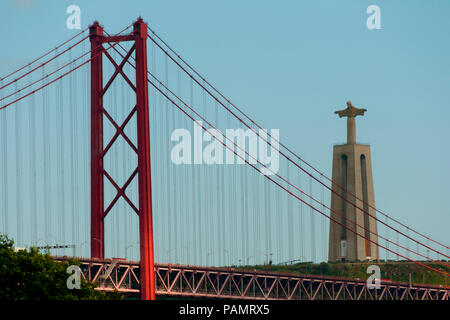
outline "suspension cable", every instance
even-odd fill
[[[78,69],[92,60],[97,57],[105,51],[107,51],[112,48],[120,42],[115,42],[113,45],[109,44],[109,48],[105,49],[103,48],[102,50],[92,57],[74,68],[70,70],[58,77],[52,80],[30,92],[19,98],[1,107],[0,106],[0,110],[4,109],[9,106],[37,92],[60,79],[64,78],[64,77]],[[46,78],[48,77],[44,77],[42,78]]]
[[[426,268],[448,276],[449,274],[445,272],[426,265],[424,264],[404,256],[387,248],[376,242],[360,234],[356,231],[350,228],[331,217],[322,212],[311,204],[309,204],[296,195],[291,192],[276,181],[267,175],[263,174],[264,178],[265,177],[290,194],[302,202],[315,211],[350,231],[356,235],[361,237],[380,247],[393,253],[401,257]],[[258,172],[261,173],[261,170],[247,160],[236,152],[233,147],[233,150],[223,142],[201,124],[197,123],[202,129],[212,135],[215,139],[232,152],[242,160],[249,165]],[[195,122],[195,119],[190,115],[181,107],[174,101],[169,97],[157,86],[150,80],[147,81],[156,89],[167,99],[193,121]],[[234,144],[238,147],[240,146]]]
[[[163,87],[175,97],[204,121],[206,121],[210,126],[214,128],[211,124],[194,110],[191,108],[182,100],[175,94],[166,86],[155,76],[150,72],[147,73],[152,77]],[[341,214],[336,212],[327,206],[308,194],[304,192],[281,177],[277,173],[276,175],[280,178],[292,186],[306,196],[315,202],[330,210],[336,214],[341,216]],[[439,261],[435,261],[428,257],[422,255],[412,250],[408,249],[393,242],[372,231],[368,230],[364,227],[357,225],[362,228],[366,231],[368,231],[373,234],[378,236],[384,240],[391,242],[399,247],[423,257],[438,263],[443,264]],[[391,227],[388,225],[386,225],[398,233],[402,234],[402,233]],[[426,246],[419,242],[414,239],[410,239],[414,241],[423,246]],[[115,48],[113,49],[123,57],[123,55]],[[134,68],[136,67],[128,61],[127,62]],[[449,258],[447,255],[437,252],[442,255]],[[430,249],[436,252],[433,248],[428,248]],[[118,46],[125,50],[121,45]],[[238,145],[237,147],[243,150]],[[248,154],[244,149],[243,151]],[[259,162],[256,158],[255,161]],[[269,143],[268,141],[265,142]]]
[[[399,233],[403,236],[439,254],[446,256],[446,255],[412,238],[395,228],[389,225],[375,216],[374,216],[362,208],[359,207],[354,203],[344,197],[328,186],[322,182],[309,172],[300,166],[284,153],[275,147],[266,139],[262,137],[250,126],[226,106],[215,96],[207,89],[191,74],[184,68],[165,50],[155,41],[152,37],[148,36],[164,53],[170,57],[172,61],[176,64],[189,76],[203,89],[212,97],[222,105],[223,107],[248,128],[251,130],[272,147],[278,151],[287,159],[296,166],[316,181],[328,189],[333,193],[356,208],[362,211],[382,224],[395,231]],[[447,248],[449,248],[445,245],[441,244],[437,241],[433,241]],[[379,212],[375,207],[369,206],[373,209]],[[326,178],[325,174],[321,174],[322,176]],[[408,227],[410,231],[414,229]],[[268,132],[269,138],[271,136]],[[277,141],[274,137],[272,139]],[[380,213],[384,215],[381,211]]]
[[[387,218],[404,227],[406,227],[418,235],[423,237],[439,245],[448,249],[450,248],[449,246],[432,239],[425,235],[409,227],[376,208],[370,204],[365,202],[336,182],[331,179],[295,153],[289,148],[268,133],[268,136],[275,141],[300,161],[305,164],[317,173],[345,192],[367,205]],[[204,82],[213,90],[224,99],[240,113],[252,123],[260,129],[263,128],[253,120],[239,108],[235,105],[201,75],[161,38],[158,34],[149,27],[148,30],[174,54],[191,70]],[[148,36],[165,54],[168,54],[152,37]],[[318,182],[333,192],[333,190],[322,182],[315,179]],[[193,77],[172,58],[172,60],[182,68],[191,78]],[[297,164],[290,159],[281,152],[291,163]],[[214,99],[219,100],[207,90],[204,88]],[[195,78],[194,80],[202,87],[203,87]],[[233,112],[232,114],[240,120]],[[251,129],[246,123],[245,125],[250,129]],[[312,175],[310,174],[305,171],[306,174]],[[220,101],[219,102],[226,108]]]
[[[78,33],[74,36],[54,48],[46,53],[35,59],[29,63],[14,71],[2,78],[0,78],[0,81],[2,81],[13,75],[18,72],[38,61],[48,55],[62,46],[69,42],[83,33],[87,30],[88,30],[88,27]]]

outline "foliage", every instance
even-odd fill
[[[48,300],[52,299],[63,300],[78,300],[119,299],[123,297],[116,292],[112,294],[108,295],[106,293],[94,290],[95,285],[82,279],[80,289],[68,289],[66,282],[70,275],[66,272],[68,265],[79,265],[78,261],[74,260],[66,262],[60,262],[53,260],[49,254],[42,254],[37,249],[32,247],[28,250],[20,250],[15,252],[13,247],[14,242],[6,236],[0,234],[0,300]]]

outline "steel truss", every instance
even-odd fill
[[[444,287],[428,285],[410,285],[403,283],[390,283],[382,282],[379,289],[368,289],[365,280],[361,280],[303,275],[295,275],[257,271],[245,271],[228,268],[211,268],[191,266],[155,264],[156,294],[169,296],[190,297],[246,299],[299,300],[450,300],[450,287]],[[138,262],[115,260],[82,259],[81,263],[82,277],[98,285],[97,290],[108,291],[116,290],[123,293],[138,295],[140,291],[139,284],[140,267]],[[56,258],[61,261],[66,258]]]

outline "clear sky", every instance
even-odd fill
[[[200,71],[236,103],[267,128],[279,128],[281,140],[331,177],[332,144],[345,142],[346,122],[332,112],[344,108],[347,100],[368,110],[365,116],[357,118],[357,141],[371,145],[376,207],[442,242],[449,243],[450,211],[447,198],[450,193],[450,104],[450,19],[450,3],[444,0],[400,1],[364,0],[320,1],[197,1],[74,1],[5,0],[0,2],[0,71],[1,75],[33,59],[77,31],[66,29],[66,7],[72,4],[80,5],[82,28],[97,20],[109,30],[117,32],[140,16]],[[373,3],[381,8],[381,30],[369,30],[366,26],[366,8]]]

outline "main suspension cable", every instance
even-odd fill
[[[35,59],[29,63],[14,71],[2,78],[0,78],[0,81],[2,81],[13,75],[18,72],[38,61],[51,53],[55,51],[62,46],[69,42],[83,33],[87,30],[88,30],[88,27],[86,28],[75,35],[61,44],[57,46],[51,50],[46,53]]]
[[[402,226],[407,228],[418,235],[427,239],[445,248],[450,249],[448,245],[443,244],[411,228],[395,219],[378,209],[362,200],[339,184],[328,177],[309,163],[304,160],[289,148],[268,133],[268,136],[274,140],[295,157],[321,176],[345,192],[367,205],[387,218]],[[210,83],[188,63],[174,50],[154,31],[148,26],[148,30],[174,54],[191,70],[205,83],[232,106],[241,114],[258,128],[261,129],[263,128],[253,120],[239,108],[235,105]],[[152,37],[148,36],[165,54],[168,54]],[[329,187],[319,180],[314,179],[319,183],[328,189],[333,192],[332,188]],[[192,78],[193,77],[172,58],[173,61],[177,64]],[[217,97],[213,96],[209,91],[204,88],[211,96],[217,100]],[[282,153],[289,161],[295,164],[289,157],[287,157]],[[203,87],[195,78],[194,80],[202,87]],[[240,120],[233,112],[232,114]],[[246,123],[245,125],[250,129],[251,129]],[[220,101],[219,102],[226,108]],[[311,176],[308,172],[307,174]]]
[[[449,276],[450,274],[440,270],[436,269],[414,260],[404,256],[385,247],[378,243],[362,235],[331,217],[322,212],[296,195],[291,192],[266,174],[262,175],[290,194],[305,204],[312,209],[320,214],[345,228],[350,231],[356,235],[361,237],[380,247],[393,253],[405,259],[429,269],[445,275]],[[214,137],[215,139],[232,152],[247,164],[249,165],[258,172],[262,174],[261,170],[247,160],[236,152],[228,146],[221,140],[218,138],[201,124],[199,123],[181,107],[150,80],[148,80],[152,86],[156,89],[167,99],[175,106],[183,112],[187,116],[204,130]]]
[[[152,37],[148,36],[164,53],[170,57],[172,61],[176,64],[204,90],[212,97],[217,101],[229,112],[242,123],[251,130],[272,147],[278,151],[283,156],[297,167],[308,175],[316,181],[328,189],[333,193],[356,208],[360,210],[376,220],[377,221],[405,237],[439,254],[447,256],[441,252],[429,247],[421,242],[414,239],[393,227],[389,225],[375,216],[374,216],[362,208],[360,208],[354,203],[347,199],[325,184],[316,177],[299,165],[284,153],[275,147],[266,139],[262,137],[250,126],[232,111],[225,105],[215,96],[206,88],[191,74],[184,68],[163,48],[155,41]],[[448,247],[439,243],[435,241],[433,241],[447,248]],[[409,231],[414,229],[408,227]],[[323,174],[320,174],[324,177],[327,177]],[[372,207],[374,210],[378,211],[378,210]],[[271,136],[268,132],[269,138]],[[272,139],[277,141],[274,137]]]
[[[41,90],[51,84],[63,78],[91,61],[97,57],[105,51],[107,51],[112,48],[120,42],[115,42],[113,45],[109,44],[109,48],[106,49],[104,48],[99,52],[89,59],[74,68],[70,70],[58,77],[52,80],[30,92],[15,100],[1,107],[0,106],[0,110],[4,109],[9,106]],[[48,77],[42,77],[45,79]]]
[[[181,99],[166,86],[155,76],[150,72],[147,73],[152,77],[163,87],[181,102],[198,116],[204,121],[206,121],[210,126],[214,128],[211,124],[194,110],[191,108]],[[371,233],[378,236],[382,239],[392,243],[408,251],[438,263],[442,264],[440,261],[435,261],[428,257],[422,255],[416,252],[391,241],[376,233],[363,227],[358,224],[358,226]],[[277,173],[276,175],[280,178],[289,184],[315,202],[330,210],[337,215],[341,216],[341,214],[333,210],[324,204],[308,194],[304,192],[281,177]],[[119,55],[123,56],[115,47],[114,49]],[[136,67],[128,61],[127,62],[134,68]],[[119,45],[122,49],[126,51],[121,45]],[[449,257],[444,254],[440,253],[442,255]],[[237,144],[236,146],[242,150]],[[258,162],[260,162],[256,159],[253,159]],[[243,151],[248,154],[244,149]],[[232,141],[233,145],[235,143]],[[442,265],[446,266],[446,264]],[[423,245],[422,243],[419,244]]]

